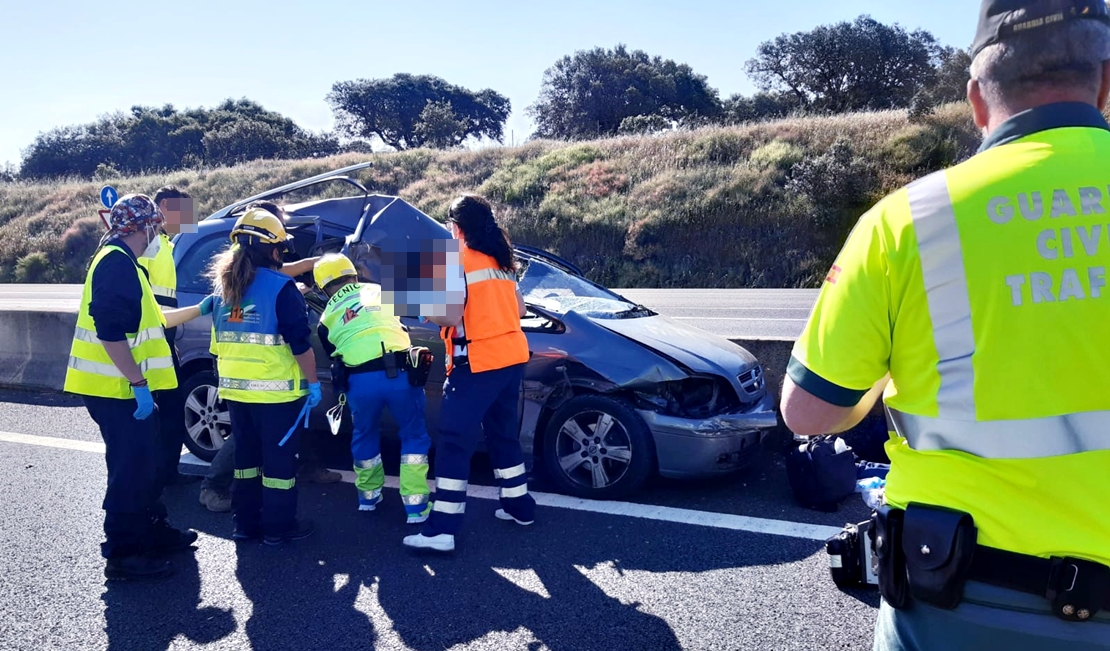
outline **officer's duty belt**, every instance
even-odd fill
[[[974,580],[1043,597],[1055,603],[1063,593],[1074,593],[1078,595],[1088,595],[1097,608],[1110,610],[1110,567],[1087,560],[1064,557],[1043,558],[977,545],[972,559],[968,578]],[[1093,613],[1073,604],[1063,603],[1060,615],[1081,620],[1087,620]]]

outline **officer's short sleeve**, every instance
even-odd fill
[[[867,391],[888,372],[892,337],[887,231],[883,215],[885,201],[860,218],[827,276],[805,329],[794,345],[786,373],[796,384],[815,396],[835,405],[847,407],[854,406]]]

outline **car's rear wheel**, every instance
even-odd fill
[[[546,470],[561,492],[589,499],[614,499],[626,496],[641,487],[656,466],[654,446],[647,426],[631,406],[622,400],[603,396],[588,395],[574,398],[555,412],[549,420],[544,435],[544,461]]]
[[[204,461],[211,461],[216,455],[231,432],[230,418],[226,404],[218,398],[217,377],[213,371],[201,371],[190,376],[183,386],[183,392],[185,397],[184,412],[185,445],[190,452]]]

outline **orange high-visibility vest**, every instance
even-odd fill
[[[441,335],[445,343],[447,374],[451,373],[456,346],[464,346],[471,370],[476,373],[504,368],[528,361],[530,355],[527,340],[521,328],[516,292],[517,280],[515,274],[501,270],[493,257],[469,248],[462,243],[461,249],[467,292],[462,321],[462,340],[456,342],[456,327],[442,328]]]

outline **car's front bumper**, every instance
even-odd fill
[[[696,478],[732,473],[747,466],[762,447],[763,439],[779,424],[771,396],[767,395],[758,404],[744,412],[720,415],[703,419],[691,419],[669,416],[646,410],[638,410],[653,435],[661,475],[670,478]]]

